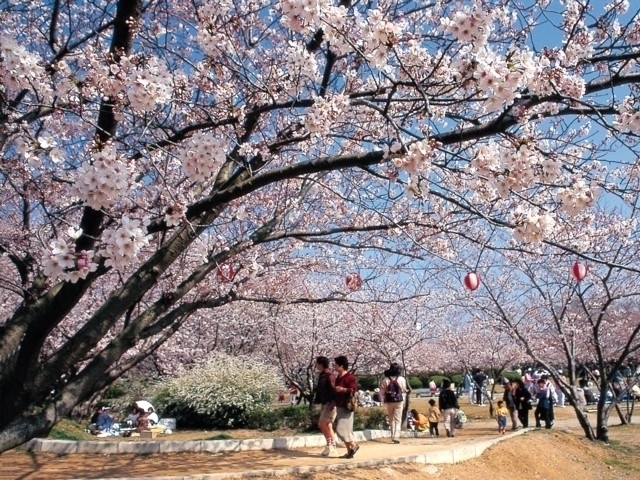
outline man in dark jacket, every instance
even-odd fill
[[[459,407],[458,400],[454,392],[451,388],[451,383],[449,379],[444,379],[439,397],[439,408],[442,413],[447,437],[455,437],[455,418]]]
[[[510,414],[512,426],[512,430],[516,430],[519,428],[518,423],[518,415],[514,393],[515,390],[510,381],[505,377],[502,382],[504,387],[503,399],[504,403],[508,410]]]
[[[323,456],[328,456],[336,451],[333,427],[333,422],[335,421],[337,413],[335,403],[335,376],[329,367],[329,361],[327,357],[319,356],[316,360],[316,368],[319,372],[318,383],[316,387],[314,403],[321,405],[321,412],[318,422],[318,426],[325,437],[327,443],[325,448],[322,453]]]
[[[484,406],[484,402],[483,393],[484,384],[487,378],[482,369],[477,369],[475,375],[474,373],[473,379],[475,390],[476,404],[479,405]]]

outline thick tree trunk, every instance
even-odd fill
[[[27,442],[33,438],[46,436],[57,422],[70,413],[70,409],[59,405],[51,405],[37,414],[28,416],[22,416],[17,418],[0,430],[0,452],[6,451],[21,445]]]
[[[577,400],[579,398],[577,394],[576,387],[572,386],[570,390],[565,391],[566,398],[574,409],[575,413],[580,425],[584,432],[586,437],[590,440],[596,440],[596,435],[591,424],[590,423],[586,413],[581,406]]]

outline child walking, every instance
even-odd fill
[[[495,411],[495,416],[497,420],[498,426],[498,430],[500,434],[505,434],[505,431],[507,423],[507,418],[509,414],[508,408],[505,406],[504,401],[501,400],[497,402],[497,407]]]
[[[435,437],[439,437],[438,426],[441,417],[441,413],[439,409],[436,405],[436,401],[430,398],[429,403],[430,406],[428,411],[429,431],[431,438]]]

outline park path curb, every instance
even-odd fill
[[[347,471],[351,469],[379,467],[397,464],[420,464],[424,465],[453,464],[479,457],[484,451],[499,442],[514,436],[526,433],[526,428],[491,439],[459,444],[454,444],[449,447],[426,445],[422,448],[423,453],[408,455],[402,455],[362,461],[347,460],[343,462],[320,465],[265,469],[251,469],[251,465],[247,465],[247,469],[242,471],[198,474],[193,475],[129,477],[106,477],[96,480],[217,480],[274,477],[285,475],[298,475],[329,471]],[[288,437],[277,439],[269,439],[272,445],[278,445],[283,449],[303,449],[309,447],[323,446],[324,438],[319,435],[305,437]],[[237,448],[234,450],[216,450],[217,452],[228,451],[242,451],[237,449],[244,447],[260,447],[269,443],[256,443],[252,441],[245,440],[236,442],[244,445],[231,445],[235,442],[225,441],[214,441],[224,443],[224,448]],[[389,436],[389,431],[366,431],[357,433],[359,442],[377,438],[384,438]],[[320,443],[307,440],[316,436]],[[257,451],[265,448],[252,448]]]
[[[32,453],[50,453],[58,455],[77,454],[103,454],[108,455],[125,453],[130,454],[145,454],[193,452],[219,453],[261,450],[292,450],[325,446],[325,438],[321,435],[296,436],[267,439],[218,440],[173,441],[169,440],[153,441],[85,441],[32,439],[25,446],[26,451]],[[364,442],[389,436],[389,431],[379,430],[366,430],[355,432],[357,442]]]

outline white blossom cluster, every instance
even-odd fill
[[[527,144],[520,145],[516,148],[509,146],[505,147],[494,142],[480,146],[471,164],[471,173],[489,183],[491,187],[495,189],[500,196],[507,197],[512,190],[516,191],[528,187],[540,177],[549,182],[555,181],[561,173],[559,166],[553,161],[544,156],[535,148]]]
[[[511,215],[511,220],[515,225],[514,239],[522,242],[535,244],[540,243],[548,236],[553,233],[556,222],[552,215],[548,212],[542,212],[536,208],[530,208],[518,206]]]
[[[640,112],[633,108],[633,99],[630,97],[625,98],[620,107],[620,113],[617,117],[614,123],[616,125],[623,131],[636,133],[640,133]]]
[[[525,50],[513,53],[514,57],[508,61],[488,49],[482,48],[476,56],[476,67],[474,75],[477,88],[487,96],[487,100],[483,105],[485,111],[495,111],[514,102],[516,98],[520,97],[519,90],[533,82],[537,73],[537,66],[532,60],[532,53]]]
[[[171,100],[173,92],[171,75],[164,64],[160,63],[157,58],[154,57],[146,59],[144,65],[140,65],[133,69],[128,76],[126,84],[127,85],[126,92],[131,108],[138,112],[152,111],[158,106],[163,106],[169,104]]]
[[[464,44],[473,43],[478,44],[482,44],[486,43],[493,29],[493,25],[494,19],[490,12],[482,9],[476,5],[472,6],[466,5],[448,17],[443,17],[440,21],[442,27],[445,32],[450,34],[460,42]]]
[[[561,209],[569,214],[576,215],[581,213],[593,206],[597,197],[598,190],[595,188],[587,184],[582,178],[573,182],[570,187],[561,188],[557,196],[561,203]]]
[[[584,7],[580,1],[576,0],[563,0],[565,4],[565,9],[563,13],[563,21],[565,26],[564,47],[562,50],[565,56],[563,61],[564,66],[576,66],[581,59],[591,57],[595,51],[593,47],[594,42],[593,31],[588,28],[583,19],[583,11]]]
[[[43,272],[47,277],[54,278],[75,283],[80,279],[84,279],[91,272],[96,270],[98,264],[92,263],[94,252],[83,250],[76,253],[74,242],[82,234],[82,230],[75,230],[71,228],[67,232],[70,241],[61,238],[53,240],[50,244],[50,250],[47,254],[43,256]]]
[[[285,55],[286,69],[295,76],[305,76],[312,79],[316,76],[318,69],[315,57],[311,55],[303,44],[293,42],[289,42]]]
[[[110,230],[106,230],[103,235],[104,245],[104,250],[100,252],[107,258],[105,265],[120,268],[132,263],[137,257],[138,253],[148,244],[148,239],[142,224],[138,219],[131,219],[125,215],[120,219],[120,224],[116,229]]]
[[[321,4],[326,3],[321,0],[282,0],[280,3],[280,8],[283,14],[283,23],[286,27],[298,32],[302,32],[306,29],[311,29],[320,24],[320,20]]]
[[[182,158],[182,166],[185,173],[194,181],[203,181],[215,174],[224,160],[225,160],[227,143],[225,136],[217,131],[213,132],[209,131],[197,131],[187,140],[183,143],[177,157]]]
[[[315,135],[321,136],[329,134],[334,123],[343,118],[350,108],[350,102],[348,97],[340,94],[336,94],[325,97],[315,97],[313,106],[310,108],[305,120],[305,127],[308,132]]]
[[[159,58],[151,56],[141,57],[134,55],[121,57],[118,63],[106,63],[94,57],[89,61],[89,67],[94,73],[90,79],[90,84],[96,88],[101,95],[116,98],[128,99],[130,107],[137,112],[153,111],[157,107],[170,103],[173,93],[172,77],[166,66]]]
[[[130,186],[131,168],[119,158],[115,149],[112,145],[108,145],[100,151],[92,154],[91,162],[83,164],[76,173],[74,182],[71,188],[71,194],[80,198],[88,205],[95,209],[107,208],[126,193]]]
[[[386,65],[388,52],[397,42],[402,33],[405,26],[402,22],[393,22],[386,20],[384,15],[379,9],[373,9],[369,11],[366,19],[363,18],[359,26],[362,33],[362,40],[361,47],[362,51],[365,56],[373,66],[382,69]]]
[[[13,39],[3,35],[0,39],[0,91],[16,90],[37,88],[41,96],[50,89],[44,79],[46,76],[45,71],[38,56],[30,52],[25,48]]]
[[[430,168],[431,162],[437,152],[432,141],[426,139],[421,141],[415,142],[410,145],[406,154],[401,156],[393,157],[392,161],[397,169],[406,171],[410,174],[416,174],[421,173],[426,175]],[[400,150],[401,144],[396,141],[389,149],[389,153],[394,153]]]

